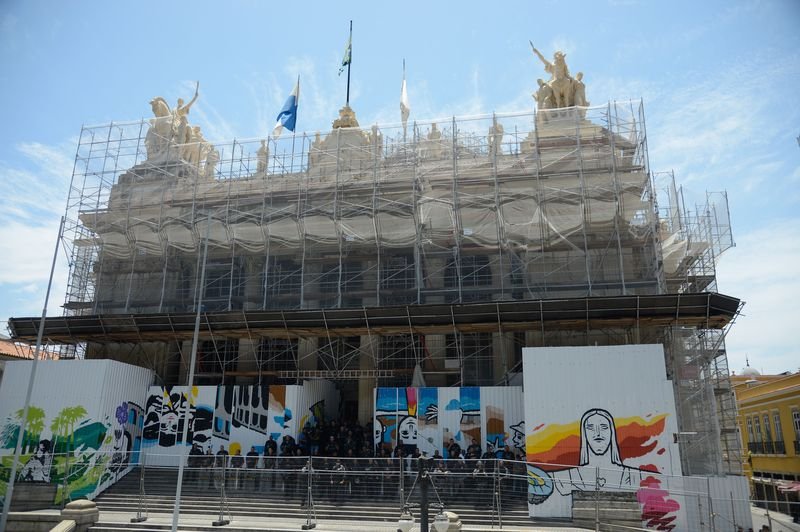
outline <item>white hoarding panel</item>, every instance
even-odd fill
[[[669,475],[681,475],[679,450],[672,437],[678,430],[671,382],[666,379],[663,348],[659,345],[627,345],[629,346],[529,348],[524,349],[524,391],[526,450],[529,467],[529,498],[531,515],[542,517],[572,517],[572,492],[594,490],[597,483],[603,491],[635,491],[640,502],[650,513],[643,512],[643,527],[675,525],[680,529],[686,521],[678,495],[664,490]]]
[[[216,428],[212,426],[216,397],[216,386],[195,386],[189,395],[185,386],[153,386],[149,388],[146,404],[143,445],[146,456],[146,464],[156,466],[175,466],[181,450],[179,443],[183,441],[183,421],[186,417],[186,409],[189,408],[189,423],[187,435],[188,444],[195,444],[204,450],[210,447],[212,440],[212,433]]]
[[[512,455],[522,454],[524,450],[524,424],[521,387],[444,387],[440,388],[379,388],[375,390],[375,443],[391,453],[399,444],[409,451],[415,446],[428,456],[435,456],[437,452],[446,459],[452,444],[456,444],[461,451],[466,452],[471,445],[481,446],[480,455],[489,448],[499,454],[507,444]]]
[[[21,466],[18,481],[43,481],[62,485],[69,455],[69,480],[66,494],[58,491],[56,504],[66,495],[70,498],[93,498],[127,472],[137,463],[142,443],[143,407],[147,388],[152,381],[152,371],[110,360],[39,361],[23,439]],[[30,361],[8,362],[0,391],[0,457],[13,455],[20,428],[21,416],[32,366]]]
[[[144,439],[148,465],[177,466],[182,446],[197,446],[203,454],[210,450],[215,454],[221,446],[232,456],[238,452],[245,456],[253,447],[261,455],[268,439],[272,437],[279,449],[286,436],[291,436],[298,444],[303,426],[314,425],[335,416],[338,410],[339,396],[333,383],[326,381],[315,381],[297,385],[243,385],[195,386],[188,397],[184,386],[161,387],[155,385],[149,389]],[[187,441],[183,444],[182,433],[187,404],[190,409]]]

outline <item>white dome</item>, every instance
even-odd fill
[[[741,372],[741,376],[751,377],[755,378],[761,375],[759,371],[752,367],[751,368],[748,364]]]

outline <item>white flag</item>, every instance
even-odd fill
[[[410,113],[410,107],[408,99],[405,77],[402,82],[400,104],[401,118],[404,129],[407,125],[407,123]]]
[[[401,120],[403,125],[404,133],[404,139],[406,132],[407,127],[407,123],[410,113],[410,107],[408,99],[406,82],[405,71],[405,60],[403,60],[403,79],[401,87],[400,108],[401,116]]]

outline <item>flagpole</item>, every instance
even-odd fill
[[[350,34],[349,39],[350,55],[350,59],[348,62],[347,82],[346,105],[346,107],[349,107],[350,87],[350,72],[352,61],[352,19],[350,22]]]

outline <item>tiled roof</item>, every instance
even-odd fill
[[[21,359],[33,359],[35,351],[35,347],[27,344],[12,341],[8,339],[0,338],[0,357],[7,357]],[[41,358],[44,359],[57,359],[59,358],[57,353],[51,351],[43,350]]]

